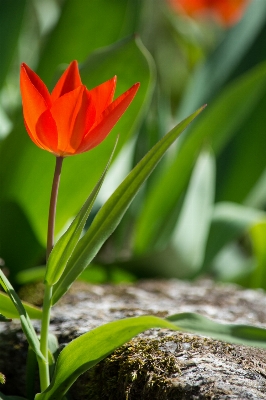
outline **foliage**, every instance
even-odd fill
[[[0,28],[1,56],[0,79],[1,96],[0,101],[1,138],[0,147],[0,263],[9,272],[10,282],[1,270],[0,284],[8,296],[0,292],[0,322],[19,317],[30,347],[29,352],[39,366],[42,393],[36,395],[35,400],[61,399],[78,376],[138,333],[154,326],[201,333],[231,342],[266,347],[265,330],[253,327],[219,324],[195,314],[177,314],[165,320],[150,316],[140,317],[113,322],[86,333],[65,347],[56,362],[53,355],[56,344],[48,335],[50,309],[80,275],[86,280],[86,273],[92,261],[104,268],[118,267],[136,277],[181,277],[192,278],[208,274],[223,280],[237,281],[252,287],[265,287],[266,254],[265,237],[265,205],[264,116],[266,84],[266,67],[263,43],[266,35],[266,2],[252,2],[240,22],[229,29],[197,22],[175,13],[164,0],[145,0],[94,0],[87,2],[80,0],[51,1],[21,0],[18,8],[15,1],[0,1]],[[78,61],[83,84],[90,89],[118,75],[117,96],[121,95],[136,82],[141,82],[140,89],[133,103],[105,140],[89,152],[67,159],[64,165],[57,208],[56,229],[57,241],[44,268],[48,207],[52,170],[51,155],[35,147],[26,135],[18,98],[18,66],[22,61],[29,64],[51,88],[66,65],[74,59]],[[21,302],[12,285],[44,277],[46,288],[43,311]],[[29,318],[42,318],[41,340],[37,335]],[[105,180],[108,169],[112,187],[116,187],[110,197]],[[103,245],[108,240],[112,250],[107,259]],[[170,146],[169,151],[154,173],[150,175]],[[55,367],[50,384],[49,366]],[[0,394],[2,400],[18,398]],[[115,152],[113,147],[119,132],[120,136]],[[207,102],[209,107],[200,115]],[[230,271],[225,267],[230,259]],[[178,138],[186,127],[188,131]],[[7,30],[7,21],[12,21]]]
[[[219,273],[221,254],[229,250],[233,240],[237,245],[239,238],[248,233],[248,228],[264,216],[255,210],[262,210],[265,202],[262,190],[265,170],[263,148],[264,136],[262,126],[264,116],[265,70],[262,51],[259,46],[265,35],[265,2],[252,3],[242,21],[229,29],[210,30],[203,24],[197,27],[205,41],[200,43],[193,31],[196,22],[177,15],[161,0],[156,10],[151,11],[151,2],[115,1],[111,5],[105,0],[87,2],[67,0],[61,5],[52,0],[44,10],[44,4],[29,0],[20,3],[19,18],[13,20],[3,48],[1,73],[2,91],[1,112],[3,124],[0,151],[1,202],[0,225],[1,256],[9,270],[15,285],[20,272],[43,263],[45,245],[48,196],[52,172],[50,156],[34,147],[25,134],[16,100],[17,66],[20,59],[38,67],[37,72],[50,84],[54,82],[53,71],[75,58],[81,63],[81,76],[85,85],[91,88],[118,74],[118,96],[135,82],[142,82],[139,93],[127,114],[113,130],[111,135],[101,146],[79,157],[74,157],[65,163],[60,190],[56,230],[58,234],[63,230],[67,221],[72,219],[88,193],[95,185],[110,153],[117,133],[121,133],[113,167],[110,172],[113,188],[121,179],[111,172],[118,166],[127,150],[125,144],[139,130],[138,138],[130,142],[130,155],[134,165],[150,146],[168,130],[172,122],[184,117],[208,101],[208,112],[197,120],[147,184],[128,211],[123,222],[112,237],[112,264],[139,276],[144,267],[144,276],[164,276],[165,270],[158,265],[153,269],[154,260],[170,246],[174,260],[166,275],[181,277],[199,275],[208,271],[225,280],[242,280],[241,272],[237,269],[228,276]],[[179,232],[184,220],[185,201],[195,203],[190,196],[184,196],[196,160],[207,145],[214,152],[216,171],[211,190],[215,197],[206,209],[207,219],[204,232],[190,235],[198,224],[187,225],[189,233],[181,238],[197,248],[201,255],[197,261],[186,260],[185,269],[179,254]],[[256,274],[256,251],[248,256],[240,252],[250,267],[243,270],[244,276]],[[228,205],[230,216],[224,212],[217,225],[215,208],[222,202],[234,202],[235,208]],[[12,2],[7,6],[1,1],[1,17],[5,22],[12,13]],[[150,102],[155,82],[155,64],[139,38],[143,40],[155,59],[158,78],[154,98]],[[234,235],[222,240],[222,232],[229,223],[235,226]],[[31,38],[34,54],[21,45],[39,31],[38,42]],[[101,34],[95,36],[98,14],[103,15]],[[103,251],[98,255],[97,264],[106,265]],[[249,208],[254,217],[248,222],[244,215],[248,210],[238,206]],[[167,65],[160,55],[166,53],[169,58]],[[126,247],[128,256],[126,260],[120,258]],[[87,165],[94,165],[87,176]],[[139,32],[139,37],[127,36],[135,32]],[[192,63],[191,54],[199,54]],[[216,246],[212,246],[214,228]],[[103,186],[102,198],[108,197]],[[182,31],[183,24],[187,24],[187,31]],[[258,287],[263,284],[255,277]],[[13,252],[14,246],[21,251]],[[80,172],[77,180],[75,170]],[[8,126],[13,126],[8,135]],[[14,239],[14,228],[18,234]],[[40,175],[43,182],[39,186]]]

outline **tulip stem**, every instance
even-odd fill
[[[56,164],[55,168],[53,181],[50,202],[49,215],[48,222],[47,243],[46,260],[47,262],[54,245],[54,230],[55,224],[56,206],[58,193],[58,189],[60,181],[61,171],[62,167],[63,157],[56,157]]]
[[[41,330],[40,339],[40,349],[46,361],[39,360],[39,364],[40,380],[41,390],[43,391],[49,386],[50,382],[49,368],[48,351],[48,339],[50,319],[50,315],[52,295],[52,289],[54,288],[46,283],[45,288],[43,307],[42,314]],[[48,222],[47,245],[47,249],[46,256],[47,262],[54,245],[54,232],[56,211],[56,207],[61,171],[62,167],[63,157],[56,157],[56,163],[51,193],[49,213]]]
[[[41,328],[40,341],[40,349],[46,361],[40,359],[39,362],[40,381],[41,391],[43,391],[49,386],[50,382],[49,364],[48,351],[48,339],[50,319],[51,302],[52,296],[52,287],[46,284],[44,297]]]

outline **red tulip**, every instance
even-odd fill
[[[50,152],[59,157],[63,157],[81,153],[89,150],[100,144],[106,137],[125,111],[133,99],[139,87],[139,82],[113,101],[116,85],[116,77],[115,77],[89,91],[82,83],[79,74],[77,61],[73,61],[63,74],[50,94],[46,86],[36,73],[31,70],[24,62],[21,66],[20,83],[22,97],[24,120],[27,131],[33,142],[39,147]]]
[[[207,14],[212,16],[218,21],[222,24],[228,26],[233,24],[237,22],[242,16],[247,6],[250,2],[250,0],[168,0],[169,4],[179,12],[184,13],[193,17]]]

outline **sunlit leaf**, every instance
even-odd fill
[[[193,313],[180,313],[167,318],[167,320],[174,324],[180,329],[210,337],[216,339],[231,343],[253,346],[261,348],[266,348],[266,329],[253,326],[245,325],[223,324],[219,323],[201,315]]]
[[[181,313],[168,317],[166,320],[151,316],[145,316],[130,318],[112,322],[101,326],[75,339],[63,349],[59,356],[54,375],[50,386],[42,393],[36,395],[35,400],[50,400],[55,399],[60,400],[75,381],[82,373],[91,368],[123,344],[139,333],[151,328],[165,328],[173,330],[182,330],[199,334],[232,343],[266,348],[266,330],[261,328],[245,325],[222,324],[209,319],[203,316],[192,313]]]
[[[79,242],[74,251],[60,279],[54,287],[54,291],[52,301],[54,305],[59,299],[68,289],[74,281],[89,264],[95,256],[103,244],[115,229],[121,220],[124,214],[134,198],[142,184],[146,180],[158,163],[166,151],[176,139],[195,117],[201,112],[204,107],[202,107],[175,127],[156,144],[143,158],[119,186],[109,199],[103,206],[96,216],[87,232]]]
[[[63,349],[58,358],[54,375],[51,384],[43,393],[36,395],[35,400],[46,400],[55,399],[60,400],[78,377],[84,372],[92,367],[119,347],[138,334],[148,329],[156,327],[166,328],[178,330],[173,324],[165,320],[152,316],[142,316],[140,317],[129,318],[108,323],[80,336],[72,341]]]
[[[251,279],[250,286],[256,288],[261,288],[266,289],[266,244],[265,240],[266,234],[266,218],[257,223],[252,226],[249,230],[252,242],[253,248],[254,253],[256,258],[256,267],[251,275]]]
[[[49,257],[47,265],[47,269],[45,277],[45,281],[51,286],[55,284],[59,280],[74,249],[80,238],[81,234],[94,203],[110,166],[115,150],[117,143],[118,137],[115,145],[106,167],[101,177],[79,212],[72,222],[70,226],[67,230],[61,237],[55,245]]]
[[[234,203],[224,202],[219,202],[214,206],[210,230],[206,248],[205,258],[203,264],[204,271],[209,267],[212,260],[226,244],[240,236],[244,232],[248,230],[248,228],[265,217],[265,213],[259,210]]]
[[[209,152],[205,151],[200,155],[193,172],[180,214],[177,225],[174,231],[172,242],[187,272],[194,273],[201,267],[203,261],[211,220],[214,199],[215,179],[215,165],[213,156]]]
[[[29,344],[39,358],[45,360],[40,350],[40,343],[31,321],[21,301],[11,285],[8,280],[3,273],[0,268],[0,283],[3,288],[8,294],[16,309],[20,319],[22,328],[24,332]]]
[[[0,292],[0,312],[5,316],[8,318],[12,318],[14,319],[19,318],[19,314],[16,308],[8,295],[2,292]],[[42,315],[42,310],[28,303],[24,302],[22,302],[23,305],[28,314],[31,319],[41,319]]]
[[[20,285],[23,285],[34,282],[43,281],[45,274],[46,270],[46,266],[38,266],[40,267],[35,267],[26,269],[18,273],[15,277],[16,282]]]

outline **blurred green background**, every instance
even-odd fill
[[[64,163],[58,202],[56,231],[59,236],[83,203],[98,179],[110,155],[116,135],[121,134],[115,159],[99,196],[94,214],[129,171],[155,143],[177,123],[204,103],[209,105],[170,151],[138,195],[118,228],[103,247],[92,266],[83,273],[82,279],[94,282],[134,280],[149,277],[192,279],[201,276],[208,276],[218,280],[236,282],[245,286],[266,288],[266,132],[265,128],[266,114],[266,1],[252,1],[241,21],[229,28],[220,27],[213,21],[199,21],[175,13],[164,0],[0,0],[0,263],[15,285],[39,279],[43,275],[49,198],[55,160],[52,155],[39,149],[30,140],[23,125],[19,87],[19,70],[21,62],[25,62],[38,73],[50,90],[69,62],[75,59],[79,62],[82,81],[90,89],[115,75],[118,75],[117,96],[136,82],[141,82],[141,87],[134,101],[107,139],[99,146],[88,153],[68,158]]]

